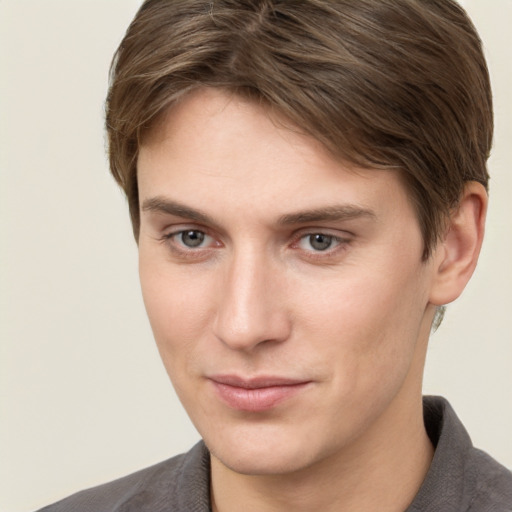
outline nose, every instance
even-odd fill
[[[285,341],[289,337],[291,329],[290,316],[287,312],[284,297],[284,284],[281,271],[264,258],[253,253],[235,255],[231,260],[228,267],[221,280],[214,324],[214,334],[221,342],[233,350],[250,351],[264,343]]]

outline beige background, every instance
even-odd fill
[[[1,278],[0,413],[0,511],[26,512],[77,490],[120,476],[187,449],[198,437],[174,395],[158,357],[142,305],[137,278],[136,249],[131,237],[125,202],[107,172],[102,127],[102,112],[110,58],[139,3],[135,0],[0,0],[0,222]],[[487,238],[480,266],[464,297],[450,307],[444,324],[432,340],[426,375],[425,391],[448,396],[477,444],[512,468],[512,269],[512,150],[511,0],[466,0],[466,4],[485,42],[495,90],[496,128],[495,150],[489,167],[493,176]]]

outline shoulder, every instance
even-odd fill
[[[444,512],[512,512],[512,473],[483,451],[474,447],[466,430],[448,402],[440,397],[424,397],[424,417],[426,430],[435,448],[434,458],[424,481],[416,497],[406,512],[436,512],[440,510]]]
[[[188,452],[177,456],[109,483],[79,492],[54,504],[40,510],[39,512],[140,512],[146,511],[157,512],[168,510],[195,510],[199,511],[208,510],[209,504],[208,490],[209,484],[209,453],[201,441]]]
[[[468,458],[467,470],[470,475],[469,478],[475,482],[475,489],[470,507],[470,512],[512,512],[512,472],[500,464],[485,452],[474,447]]]

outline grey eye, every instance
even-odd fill
[[[195,230],[190,230],[186,231],[183,231],[180,235],[181,242],[187,247],[194,248],[199,246],[203,243],[205,238],[205,234],[201,231]]]
[[[314,235],[309,235],[308,240],[310,245],[314,250],[319,251],[324,251],[331,247],[334,237],[328,235],[322,234],[312,234]]]

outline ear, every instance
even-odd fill
[[[467,182],[458,207],[450,216],[444,237],[438,244],[434,251],[433,257],[434,263],[434,273],[430,296],[430,303],[439,306],[453,301],[461,294],[472,275],[477,263],[484,235],[484,229],[488,198],[486,190],[479,182]]]

